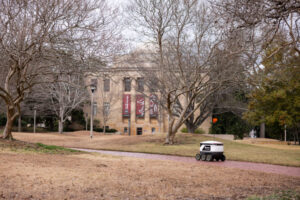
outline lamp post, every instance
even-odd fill
[[[131,133],[131,124],[130,117],[129,115],[128,122],[128,134],[130,137]]]
[[[21,116],[21,112],[19,113],[18,122],[18,132],[21,132],[21,120],[22,120]]]
[[[86,113],[85,116],[85,126],[86,132],[88,129],[87,130],[88,125],[88,113]]]
[[[34,133],[36,133],[36,107],[34,106],[33,110],[34,108]]]
[[[33,132],[36,133],[36,107],[34,105],[30,105],[30,107],[29,107],[32,112],[33,109],[34,113],[34,117],[33,115],[34,119]]]
[[[91,117],[90,121],[91,119],[90,124],[90,136],[92,140],[93,136],[93,117],[94,113],[93,110],[94,112],[93,106],[94,108],[93,103],[93,95],[96,89],[97,88],[93,85],[90,86],[91,90]]]
[[[286,124],[284,126],[284,141],[286,142],[287,135]]]

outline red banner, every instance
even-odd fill
[[[158,116],[158,99],[156,95],[155,94],[151,94],[153,95],[150,95],[150,117],[155,118],[159,117]]]
[[[130,94],[124,94],[123,97],[123,116],[126,117],[130,117],[131,105],[131,101]]]
[[[144,117],[145,115],[145,99],[143,95],[136,95],[136,116],[139,117]]]

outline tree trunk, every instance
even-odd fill
[[[3,134],[3,138],[6,139],[12,140],[13,139],[12,135],[11,131],[12,133],[12,130],[13,120],[12,120],[8,118],[6,124]]]
[[[296,133],[297,135],[296,131],[293,135],[294,135],[294,144],[295,146],[297,142],[296,137]]]
[[[177,132],[173,132],[171,136],[170,137],[170,143],[171,145],[174,144],[174,140],[176,133]]]
[[[167,135],[165,140],[165,144],[173,144],[172,138],[173,132],[173,125],[175,120],[174,119],[170,117],[170,116],[169,114],[168,126],[168,130]]]
[[[21,132],[21,122],[22,118],[21,120],[21,114],[19,114],[18,123],[18,132]]]
[[[62,118],[64,118],[63,114],[63,110],[61,107],[60,109],[59,124],[59,133],[62,134],[63,133],[63,129],[64,119]]]
[[[60,119],[58,123],[59,123],[59,130],[58,130],[61,135],[63,132],[63,123]]]
[[[89,120],[86,116],[85,121],[85,128],[87,132],[88,129],[88,120]]]
[[[296,126],[293,131],[294,135],[294,144],[296,145],[299,140],[299,136],[298,131]]]
[[[7,120],[5,128],[3,134],[3,139],[6,139],[13,140],[12,132],[13,122],[16,116],[15,113],[15,109],[13,108],[7,108]]]
[[[165,140],[165,144],[173,145],[174,143],[175,133],[171,130],[173,129],[169,129],[167,133],[166,139]]]
[[[104,125],[103,132],[105,135],[106,131],[106,123],[104,119]]]
[[[190,133],[195,133],[196,128],[193,124],[187,123],[186,122],[187,132]]]
[[[170,144],[170,138],[171,132],[172,131],[168,130],[165,141],[165,144]]]
[[[173,118],[170,123],[170,120],[169,122],[169,126],[167,135],[165,140],[165,144],[170,144],[170,145],[174,144],[174,139],[177,132],[180,126],[178,125],[180,124],[175,124],[175,128],[174,125],[175,120]]]
[[[260,138],[265,138],[265,123],[261,123],[260,126]]]

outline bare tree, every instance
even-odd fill
[[[183,1],[173,1],[163,5],[161,1],[149,0],[135,0],[131,6],[131,10],[139,24],[143,25],[142,32],[153,36],[148,40],[157,51],[141,52],[139,56],[135,55],[135,60],[140,66],[143,61],[153,68],[147,70],[147,67],[141,68],[141,72],[150,80],[149,87],[154,87],[150,84],[154,80],[161,97],[160,102],[165,109],[168,115],[169,123],[168,132],[165,143],[169,144],[173,144],[176,133],[182,124],[192,117],[192,115],[202,107],[199,115],[207,114],[204,105],[214,93],[229,86],[230,85],[239,81],[239,74],[244,72],[240,70],[241,64],[235,63],[242,49],[236,46],[230,50],[225,50],[230,45],[225,43],[229,39],[226,30],[224,31],[216,24],[211,12],[207,6],[195,0]],[[235,43],[231,43],[232,47]]]
[[[69,75],[65,76],[58,77],[58,82],[46,85],[45,83],[40,86],[44,89],[43,91],[44,95],[46,95],[50,98],[51,102],[49,106],[51,107],[55,114],[58,118],[58,129],[59,133],[63,133],[63,129],[64,123],[68,118],[73,110],[80,107],[83,103],[87,101],[88,97],[86,86],[82,84],[84,81],[82,76],[76,75]]]
[[[92,55],[103,56],[103,61],[117,47],[113,45],[109,45],[109,41],[117,41],[119,37],[114,37],[117,29],[112,26],[113,20],[116,13],[108,7],[104,0],[99,1],[89,0],[84,1],[74,0],[59,1],[55,0],[45,1],[34,0],[28,1],[4,0],[0,2],[0,52],[2,56],[0,64],[0,97],[4,100],[7,110],[7,123],[3,134],[3,138],[13,139],[11,133],[13,120],[20,114],[20,104],[23,100],[26,92],[35,85],[41,82],[55,82],[55,79],[48,79],[49,74],[62,73],[62,71],[55,68],[59,67],[54,61],[60,56],[60,52],[72,52],[72,55],[77,55],[77,59],[83,61]],[[91,66],[85,63],[76,69],[82,73],[91,70]],[[63,73],[67,74],[71,72],[66,69]]]
[[[233,28],[237,30],[246,30],[249,32],[253,32],[246,39],[252,42],[261,50],[257,53],[261,53],[277,38],[275,37],[284,33],[286,42],[280,44],[276,50],[268,57],[271,57],[282,49],[289,46],[299,53],[300,53],[300,2],[296,0],[265,0],[261,1],[251,0],[226,0],[224,1],[219,1],[213,2],[215,9],[214,9],[217,14],[222,17],[222,23],[227,25],[229,24],[233,25]],[[256,69],[254,68],[252,72],[258,72],[260,63],[256,65]],[[257,59],[258,63],[262,59]]]
[[[83,63],[79,60],[76,59],[76,55],[69,54],[64,52],[58,52],[57,59],[53,62],[53,70],[56,74],[48,75],[48,79],[55,80],[55,82],[38,84],[32,92],[33,94],[32,99],[40,101],[40,110],[47,111],[58,118],[58,129],[59,133],[63,133],[64,122],[67,120],[73,110],[79,108],[86,102],[88,98],[88,94],[84,79],[85,78],[84,74],[80,73],[82,70],[76,70],[89,61],[86,61]]]
[[[293,49],[300,54],[300,2],[297,0],[264,0],[260,1],[252,0],[226,0],[224,1],[217,1],[212,3],[215,5],[215,12],[220,16],[222,16],[222,23],[227,24],[232,24],[235,30],[243,31],[247,30],[251,34],[245,39],[253,43],[253,51],[248,51],[247,53],[249,65],[252,65],[248,77],[248,84],[254,88],[259,87],[262,83],[262,78],[264,67],[262,63],[265,52],[269,47],[273,45],[277,38],[284,38],[284,42],[280,42],[268,57],[271,58],[282,50],[288,48]],[[262,123],[260,136],[264,136],[264,123]]]
[[[100,104],[101,105],[97,106],[98,111],[102,114],[103,128],[104,135],[106,132],[106,127],[107,123],[111,117],[111,113],[113,113],[115,108],[114,108],[117,103],[118,103],[120,98],[120,94],[118,92],[114,91],[111,90],[111,84],[115,83],[114,82],[113,77],[112,79],[109,75],[103,74],[102,79],[100,86],[100,88],[98,88],[99,92],[98,91],[99,96],[98,96]],[[112,75],[112,73],[109,74]]]
[[[0,113],[5,113],[5,104],[3,100],[1,98],[0,100]]]

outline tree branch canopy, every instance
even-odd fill
[[[191,0],[183,1],[179,0],[162,2],[158,0],[133,0],[129,7],[132,24],[139,24],[138,33],[146,37],[147,44],[144,49],[132,53],[132,62],[140,70],[141,76],[145,77],[146,83],[150,88],[155,87],[155,90],[159,92],[159,100],[160,104],[163,109],[162,113],[167,113],[169,121],[168,133],[165,143],[172,144],[176,133],[180,126],[190,118],[193,118],[196,112],[201,114],[200,108],[204,108],[204,104],[216,93],[241,81],[244,70],[242,63],[241,53],[244,49],[240,47],[244,32],[240,33],[236,32],[238,39],[232,40],[229,30],[220,26],[214,21],[220,18],[214,15],[210,6],[195,0]],[[204,120],[202,119],[197,119],[197,123]],[[207,114],[203,114],[202,117],[207,117]],[[202,111],[208,113],[208,109]]]
[[[76,73],[83,74],[95,71],[104,65],[91,64],[88,60],[93,57],[104,62],[121,49],[116,44],[120,39],[120,35],[117,28],[114,27],[114,18],[117,17],[117,10],[111,9],[104,0],[99,1],[91,0],[79,1],[81,0],[51,0],[47,1],[33,0],[24,1],[10,0],[0,0],[0,52],[1,56],[0,69],[0,96],[6,103],[7,107],[10,107],[10,112],[7,112],[7,118],[13,120],[19,113],[18,108],[23,100],[26,93],[28,93],[33,86],[42,83],[57,82],[56,73],[59,77],[64,74],[68,75]],[[63,60],[69,56],[75,62],[73,67],[69,68],[65,68],[58,62]],[[5,128],[4,137],[12,137],[10,131],[11,127]]]

